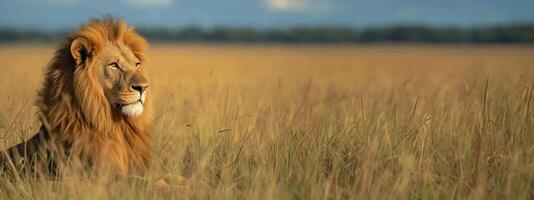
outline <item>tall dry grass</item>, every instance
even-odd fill
[[[154,101],[154,165],[147,177],[148,183],[114,181],[103,178],[86,180],[76,176],[53,180],[27,178],[17,181],[1,180],[0,185],[0,198],[33,199],[79,198],[84,199],[117,198],[122,199],[152,198],[221,199],[502,199],[534,199],[534,48],[511,46],[348,46],[226,45],[177,44],[173,45],[155,45],[151,48],[149,64],[152,85],[150,94]],[[35,133],[39,126],[32,103],[42,78],[42,68],[52,56],[52,46],[0,46],[0,94],[0,132],[5,145],[17,143]],[[162,188],[152,183],[162,172],[171,186]]]

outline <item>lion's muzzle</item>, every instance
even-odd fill
[[[145,103],[146,97],[146,86],[143,90],[139,90],[139,93],[136,93],[132,95],[126,95],[121,101],[121,103],[116,104],[116,108],[120,110],[121,110],[121,112],[127,116],[132,117],[136,117],[142,114],[143,110],[144,110],[143,105]]]

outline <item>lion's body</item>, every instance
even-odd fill
[[[105,97],[102,90],[98,86],[97,80],[90,75],[88,70],[77,70],[75,59],[71,55],[71,46],[75,38],[83,38],[89,41],[97,51],[115,43],[126,45],[139,59],[143,59],[144,49],[146,45],[144,39],[136,33],[122,21],[116,21],[112,19],[94,20],[83,26],[70,38],[66,38],[56,52],[54,57],[47,67],[44,83],[38,95],[38,99],[36,104],[43,116],[43,126],[46,122],[47,129],[43,129],[31,140],[18,146],[18,149],[22,148],[29,150],[23,153],[18,150],[16,146],[8,150],[10,157],[17,163],[17,156],[13,156],[13,151],[29,160],[42,159],[51,160],[55,167],[60,158],[66,158],[61,161],[72,162],[77,159],[83,167],[97,169],[106,168],[117,174],[122,175],[141,172],[148,167],[151,159],[150,132],[151,126],[149,112],[145,111],[142,115],[135,117],[128,117],[115,110]],[[61,156],[50,156],[51,152],[59,152]],[[36,157],[27,155],[41,155]],[[34,161],[25,163],[36,163]]]

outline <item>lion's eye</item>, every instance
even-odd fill
[[[113,69],[118,69],[118,64],[115,62],[111,63],[107,66]]]
[[[142,63],[138,62],[136,64],[136,68],[139,69],[140,68],[140,64]]]

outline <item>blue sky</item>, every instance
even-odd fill
[[[43,29],[69,29],[90,18],[110,14],[123,17],[131,24],[149,27],[178,27],[190,25],[198,25],[203,27],[226,26],[250,26],[260,28],[302,26],[344,26],[357,27],[379,26],[397,24],[422,24],[436,26],[472,26],[524,22],[534,22],[534,0],[91,0],[0,0],[0,26]]]

